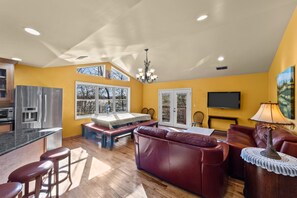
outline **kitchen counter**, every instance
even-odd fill
[[[51,135],[56,133],[61,132],[62,128],[49,128],[45,129],[27,129],[17,130],[9,132],[4,133],[0,133],[0,156],[8,153],[24,146],[32,143]]]

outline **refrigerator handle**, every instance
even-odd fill
[[[38,109],[39,113],[41,110],[42,106],[42,96],[43,95],[39,94],[39,111]],[[40,113],[39,114],[39,123],[41,123],[41,117],[42,117],[41,113]]]
[[[45,105],[44,118],[44,122],[46,122],[47,118],[47,96],[48,95],[44,94],[44,101]]]

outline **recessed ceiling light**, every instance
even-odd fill
[[[221,57],[218,57],[218,61],[221,61],[219,62],[224,61],[224,57],[223,56],[219,56]]]
[[[198,21],[202,21],[208,18],[208,15],[202,15],[198,17],[197,20]]]
[[[25,31],[30,34],[35,36],[39,36],[40,34],[41,33],[36,30],[28,27],[27,27],[23,29],[25,30]]]
[[[19,62],[23,60],[20,58],[14,57],[10,59],[13,59],[11,60],[19,61]]]

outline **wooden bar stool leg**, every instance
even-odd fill
[[[56,185],[56,197],[59,197],[59,162],[57,161],[55,161],[54,166],[55,181]]]
[[[72,184],[71,171],[71,153],[69,153],[68,160],[68,171],[70,184]]]
[[[25,191],[24,195],[28,195],[29,193],[29,182],[26,182],[25,185]]]
[[[36,182],[35,185],[35,197],[38,198],[39,198],[40,191],[42,186],[42,177],[40,176],[38,176],[35,181]]]
[[[51,190],[51,182],[53,169],[51,169],[49,173],[48,180],[48,193],[49,197],[52,197],[51,192],[52,188]]]

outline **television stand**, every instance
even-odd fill
[[[238,118],[237,117],[233,117],[219,116],[209,115],[208,118],[208,128],[211,128],[211,119],[218,119],[227,120],[231,120],[235,122],[235,124],[238,124]]]

